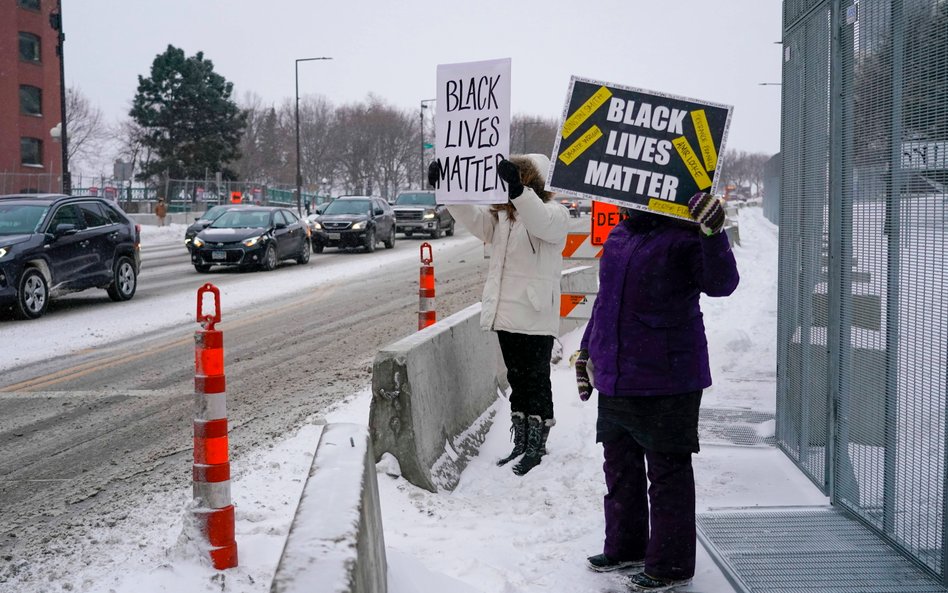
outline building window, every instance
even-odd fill
[[[40,38],[34,34],[23,32],[19,32],[19,47],[20,59],[28,61],[37,62],[41,62],[40,45]]]
[[[26,165],[34,165],[42,166],[42,143],[41,139],[25,137],[21,139],[21,164]]]
[[[40,9],[40,0],[18,0],[18,5],[23,8],[39,11]]]
[[[19,86],[20,108],[22,114],[31,115],[42,115],[42,90],[37,87],[26,85]]]

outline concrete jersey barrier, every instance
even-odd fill
[[[271,593],[387,593],[387,567],[374,456],[366,427],[356,424],[336,423],[326,425],[322,431],[307,480],[270,589]]]
[[[388,451],[398,459],[403,477],[414,485],[433,492],[439,489],[453,490],[469,459],[477,454],[495,415],[499,386],[507,387],[496,334],[480,329],[481,304],[477,303],[380,350],[374,360],[369,424],[376,460]]]

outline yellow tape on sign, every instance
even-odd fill
[[[676,149],[699,188],[703,190],[708,188],[712,185],[711,180],[686,138],[683,136],[672,141]]]
[[[690,211],[686,205],[653,198],[649,200],[648,209],[652,211],[661,212],[675,215],[684,218],[691,219]]]
[[[716,170],[718,157],[707,119],[706,114],[704,110],[694,110],[691,114],[706,170],[711,171]]]
[[[598,127],[594,125],[565,150],[561,152],[558,158],[568,166],[590,146],[603,136],[602,132]]]
[[[577,129],[602,105],[612,96],[612,92],[603,85],[582,105],[572,114],[568,117],[564,123],[562,131],[562,137],[567,138]]]

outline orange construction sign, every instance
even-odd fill
[[[596,294],[561,294],[560,313],[560,318],[581,319],[589,319],[591,316],[592,308],[596,298]]]
[[[591,239],[592,246],[603,246],[609,234],[622,218],[619,206],[609,203],[602,202],[593,200],[592,204],[591,215],[592,220]]]
[[[594,245],[591,241],[589,233],[568,233],[566,243],[562,252],[562,257],[566,259],[596,259],[602,256],[602,248]]]

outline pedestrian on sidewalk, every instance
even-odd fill
[[[158,226],[162,228],[165,224],[165,219],[167,212],[167,208],[163,198],[159,198],[155,207],[155,214],[158,220]]]
[[[698,224],[639,210],[628,210],[628,218],[617,225],[607,238],[600,261],[599,292],[575,363],[580,398],[585,401],[598,390],[597,442],[602,442],[607,493],[604,498],[605,534],[603,553],[587,558],[588,568],[601,572],[627,568],[641,569],[628,582],[634,591],[662,591],[684,584],[694,576],[696,551],[695,486],[691,455],[698,452],[698,415],[703,390],[711,385],[707,340],[698,298],[703,293],[712,297],[729,296],[738,286],[739,273],[723,227],[725,216],[720,200],[702,192],[689,201],[689,210]]]
[[[507,203],[489,206],[465,204],[447,205],[451,215],[474,235],[491,246],[491,258],[482,298],[481,328],[497,333],[510,387],[511,429],[514,445],[510,454],[497,462],[500,467],[522,455],[512,472],[523,475],[539,464],[546,453],[546,442],[551,428],[555,423],[550,375],[552,347],[559,330],[559,303],[562,254],[568,232],[569,214],[565,207],[551,200],[552,194],[544,189],[550,160],[542,154],[514,155],[498,164],[498,175],[506,184],[509,199]],[[431,187],[437,187],[442,173],[438,160],[429,165],[428,179]]]

